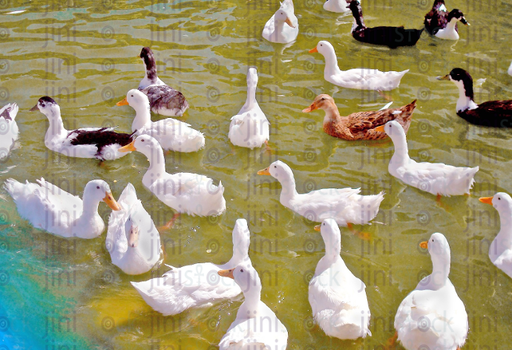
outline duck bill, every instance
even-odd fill
[[[260,170],[256,173],[259,175],[271,175],[269,171],[269,167],[266,168],[261,170]]]
[[[422,241],[419,246],[424,249],[428,249],[428,241]]]
[[[110,192],[107,192],[105,198],[104,196],[103,200],[111,209],[115,211],[119,211],[121,208],[114,198]]]
[[[31,112],[36,111],[38,111],[39,110],[38,105],[37,103],[35,106],[30,109]]]
[[[312,103],[309,107],[302,110],[303,113],[308,113],[314,110],[318,109],[318,108],[315,103]]]
[[[376,131],[381,132],[385,132],[385,125],[381,125],[375,128],[373,129]]]
[[[295,28],[295,26],[294,26],[289,18],[288,17],[285,21],[285,23],[289,25],[290,27]]]
[[[465,25],[470,26],[470,23],[468,22],[467,21],[463,16],[460,21]]]
[[[314,48],[310,50],[309,49],[309,53],[314,53],[318,52],[317,47]]]
[[[492,201],[493,197],[482,197],[478,199],[480,200],[479,201],[486,204],[492,205]]]
[[[316,225],[315,227],[314,225],[314,230],[320,232],[321,230],[321,225]]]
[[[234,269],[233,267],[233,269],[225,270],[219,270],[217,274],[223,277],[228,277],[232,279],[234,279],[234,274],[233,276]]]
[[[135,141],[135,140],[130,143],[124,146],[119,148],[118,151],[121,152],[127,152],[136,151],[136,149],[134,145]]]
[[[134,226],[133,225],[130,231],[130,235],[128,241],[129,246],[133,248],[135,248],[138,246],[139,236],[139,231],[138,227]]]
[[[128,105],[129,104],[126,98],[126,96],[124,99],[116,103],[117,107],[118,106]]]
[[[446,75],[441,77],[437,77],[437,80],[450,80],[449,74]]]

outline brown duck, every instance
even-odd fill
[[[385,132],[374,131],[374,128],[384,124],[391,120],[395,120],[401,124],[406,133],[409,128],[412,115],[416,106],[416,99],[407,105],[398,108],[375,111],[357,112],[344,117],[340,116],[338,109],[333,98],[325,93],[317,96],[311,105],[307,108],[303,110],[305,114],[317,109],[322,109],[326,112],[323,123],[323,130],[329,135],[346,140],[380,140],[388,137]]]

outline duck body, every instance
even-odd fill
[[[223,196],[224,188],[220,181],[218,186],[213,184],[213,180],[203,175],[191,173],[183,173],[170,174],[165,171],[165,160],[163,151],[158,141],[148,135],[140,135],[130,144],[124,147],[121,151],[137,150],[144,154],[148,159],[150,163],[149,167],[142,179],[143,185],[165,204],[180,213],[185,213],[190,215],[207,216],[216,216],[222,214],[226,208],[226,203]]]
[[[424,162],[418,163],[409,157],[405,132],[399,123],[395,121],[390,121],[382,128],[390,137],[394,143],[395,151],[389,163],[388,170],[390,174],[407,184],[434,195],[440,195],[445,196],[469,194],[470,190],[474,183],[474,176],[479,169],[479,166],[473,168],[467,167],[456,167],[442,163],[432,163]]]
[[[144,47],[141,51],[140,56],[145,66],[145,76],[141,81],[138,88],[141,91],[147,96],[149,101],[151,110],[155,113],[166,116],[179,117],[188,109],[189,105],[184,96],[181,92],[165,84],[157,75],[157,69],[156,64],[152,50],[148,47]]]
[[[315,321],[328,336],[344,339],[355,339],[372,334],[369,329],[370,313],[365,288],[365,284],[350,271],[340,256],[341,244],[341,236],[339,228],[335,220],[326,218],[320,227],[326,250],[325,256],[320,259],[315,270],[315,274],[309,284],[309,300]]]
[[[323,5],[323,8],[328,11],[333,12],[340,13],[344,13],[350,11],[347,6],[347,4],[346,0],[326,0]]]
[[[34,183],[21,183],[13,179],[6,179],[4,187],[13,199],[21,217],[29,221],[32,226],[58,236],[91,239],[97,237],[104,231],[105,225],[102,218],[98,213],[98,206],[100,201],[104,201],[114,210],[119,210],[119,206],[112,196],[108,184],[102,180],[93,180],[87,183],[84,190],[83,200],[65,191],[41,178]]]
[[[440,233],[433,233],[428,242],[428,249],[432,259],[433,267],[432,274],[422,279],[411,293],[401,302],[395,317],[394,326],[397,332],[398,338],[406,349],[410,350],[429,349],[438,349],[455,350],[460,348],[465,342],[469,328],[468,317],[465,307],[448,277],[450,269],[450,249],[446,238]],[[426,247],[427,241],[421,244]]]
[[[137,275],[147,272],[160,260],[162,253],[160,239],[160,235],[147,211],[143,207],[141,202],[137,197],[135,189],[131,183],[128,183],[118,200],[122,210],[112,212],[109,219],[106,242],[106,247],[110,254],[113,264],[117,266],[125,273],[131,275]]]
[[[95,158],[101,160],[112,160],[117,159],[127,154],[117,151],[122,147],[133,141],[133,134],[116,133],[113,128],[82,128],[69,131],[65,129],[62,120],[59,106],[51,97],[45,96],[40,98],[36,106],[31,109],[31,111],[39,110],[49,119],[49,127],[45,135],[45,143],[46,147],[53,151],[63,154],[70,157],[87,158]]]
[[[492,205],[499,212],[500,222],[500,230],[490,246],[489,251],[489,258],[493,264],[512,278],[512,198],[506,193],[500,192],[491,197],[486,197],[480,198],[481,202]]]
[[[400,46],[414,46],[419,39],[424,29],[404,29],[403,25],[402,27],[382,26],[369,28],[365,26],[362,14],[362,8],[358,0],[353,0],[349,2],[349,7],[352,12],[354,19],[354,23],[351,30],[352,35],[357,41],[378,45],[383,45],[392,48],[396,48]]]
[[[169,150],[181,152],[194,152],[199,150],[204,147],[205,143],[204,135],[200,132],[194,129],[188,124],[181,121],[170,118],[160,120],[155,122],[151,121],[151,115],[149,102],[147,96],[140,91],[133,89],[128,91],[127,95],[125,99],[117,103],[118,106],[129,104],[135,110],[136,114],[132,124],[132,131],[135,136],[144,135],[149,135],[155,138],[160,144],[164,150]]]
[[[333,218],[340,226],[347,226],[350,224],[366,224],[376,216],[384,196],[383,192],[376,195],[360,195],[360,188],[354,189],[350,188],[336,189],[332,188],[313,191],[303,194],[297,193],[293,173],[289,166],[279,160],[272,163],[269,167],[258,172],[259,175],[270,175],[279,181],[283,187],[280,196],[280,200],[281,204],[299,214],[314,222],[321,222],[326,219]]]
[[[424,25],[428,33],[442,39],[455,40],[459,39],[458,29],[457,24],[459,21],[465,25],[469,25],[462,12],[458,9],[454,9],[448,13],[445,5],[444,0],[435,0],[431,11],[425,15]]]
[[[232,298],[238,295],[242,292],[239,286],[232,280],[219,278],[218,271],[235,266],[248,259],[248,252],[250,241],[250,235],[246,220],[238,219],[233,230],[233,256],[229,262],[223,265],[216,265],[212,263],[200,263],[177,268],[173,267],[161,277],[155,278],[141,282],[131,282],[148,305],[165,316],[178,314],[192,307],[203,307],[208,306],[217,301]]]
[[[294,9],[293,0],[284,0],[281,4],[280,8],[265,24],[262,34],[263,38],[271,42],[280,43],[288,43],[293,42],[297,38],[299,30],[298,20],[294,13]]]
[[[323,122],[323,128],[324,132],[332,136],[351,141],[358,140],[379,140],[387,138],[386,132],[375,131],[375,128],[391,120],[396,120],[401,124],[406,133],[409,128],[412,115],[416,106],[416,100],[405,106],[399,108],[387,109],[376,111],[356,112],[344,117],[340,116],[338,109],[333,98],[325,93],[317,96],[311,105],[302,111],[308,113],[317,109],[322,109],[326,112]]]
[[[507,100],[489,101],[478,104],[474,102],[473,80],[470,74],[462,68],[454,68],[449,74],[437,79],[452,81],[459,89],[459,98],[456,107],[457,115],[472,124],[483,126],[496,127],[504,127],[508,128],[512,127],[512,100]]]
[[[8,156],[15,142],[18,138],[19,134],[19,129],[15,120],[19,109],[18,105],[15,103],[9,103],[0,109],[0,161],[5,160]]]
[[[240,110],[237,115],[232,116],[228,136],[231,142],[236,146],[251,148],[260,147],[269,140],[269,129],[270,123],[261,109],[256,99],[256,90],[258,79],[257,70],[252,67],[248,69],[247,80],[247,99],[244,105]]]
[[[244,295],[245,300],[240,306],[235,319],[219,343],[219,350],[261,349],[264,350],[282,349],[286,349],[287,345],[288,333],[286,328],[271,309],[261,300],[261,281],[256,270],[252,266],[249,260],[232,269],[218,271],[220,276],[232,278],[238,284]]]
[[[341,71],[338,65],[335,51],[332,45],[326,41],[320,41],[315,48],[309,51],[310,53],[317,52],[321,53],[325,59],[324,79],[329,82],[342,87],[355,89],[389,91],[398,87],[401,79],[409,70],[399,72],[393,71],[383,72],[376,69],[356,68],[345,71]]]

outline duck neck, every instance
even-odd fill
[[[100,215],[98,213],[99,201],[94,199],[87,195],[87,193],[84,193],[83,200],[83,209],[82,214],[79,219],[79,220],[84,221],[88,221]]]
[[[354,21],[352,27],[351,32],[354,32],[356,30],[362,29],[366,28],[362,14],[362,10],[360,5],[356,7],[351,7],[351,11],[353,15],[354,19]]]
[[[246,101],[243,107],[244,110],[248,110],[252,109],[256,104],[257,106],[256,95],[256,84],[248,84],[247,89],[247,96]]]
[[[239,315],[245,318],[254,318],[258,316],[260,311],[259,307],[261,298],[261,285],[256,285],[251,283],[247,290],[242,289],[245,299],[239,309],[237,316]]]
[[[280,184],[281,182],[282,190],[280,196],[280,200],[282,204],[289,207],[289,203],[299,194],[296,190],[296,185],[295,180],[292,175],[288,177],[283,179],[279,179]]]
[[[159,179],[165,172],[165,161],[164,154],[162,149],[159,145],[158,147],[152,147],[149,152],[149,154],[143,153],[148,159],[150,164],[143,178],[143,182],[146,184],[150,184]]]
[[[135,109],[136,115],[132,123],[132,132],[134,132],[141,129],[146,125],[151,122],[151,116],[150,107],[149,103],[144,103],[146,104],[133,106],[131,107]]]
[[[322,108],[325,112],[324,121],[323,119],[323,124],[324,128],[327,125],[336,123],[341,121],[341,117],[338,110],[337,106],[333,102],[329,101],[327,105]]]
[[[394,146],[394,153],[392,157],[390,163],[390,167],[392,163],[394,167],[403,166],[407,164],[409,160],[408,149],[405,133],[402,128],[402,130],[393,129],[394,133],[391,138],[393,142]]]
[[[499,241],[498,244],[501,247],[497,248],[505,250],[512,247],[512,208],[509,207],[499,213],[500,219],[500,230],[496,238]]]
[[[324,76],[329,75],[336,75],[341,73],[340,69],[339,68],[336,55],[334,50],[328,50],[328,51],[324,53],[325,62],[324,75]]]
[[[433,270],[430,276],[431,280],[430,279],[430,284],[432,288],[436,289],[440,288],[444,286],[448,280],[448,278],[450,271],[450,256],[449,254],[446,256],[438,256],[434,259],[432,259],[433,266]]]
[[[55,135],[60,135],[67,134],[67,130],[65,129],[61,116],[60,109],[57,105],[56,107],[49,110],[46,115],[49,121],[49,127],[47,131],[47,134],[54,136]]]
[[[464,111],[470,109],[476,109],[478,106],[474,101],[473,85],[472,81],[466,80],[468,81],[461,81],[456,84],[459,90],[459,98],[456,107],[458,112]]]
[[[237,266],[246,260],[248,256],[248,246],[243,245],[241,246],[234,245],[233,248],[233,255],[231,259],[225,264],[221,267],[224,269],[228,269],[233,268]]]

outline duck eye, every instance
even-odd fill
[[[501,200],[500,196],[499,198],[498,196],[498,200]]]
[[[131,96],[132,97],[134,97],[133,93]]]
[[[275,168],[277,168],[276,164],[274,167]]]
[[[100,189],[99,185],[98,187],[97,185],[97,189]]]
[[[239,271],[243,273],[245,271],[242,269]]]

